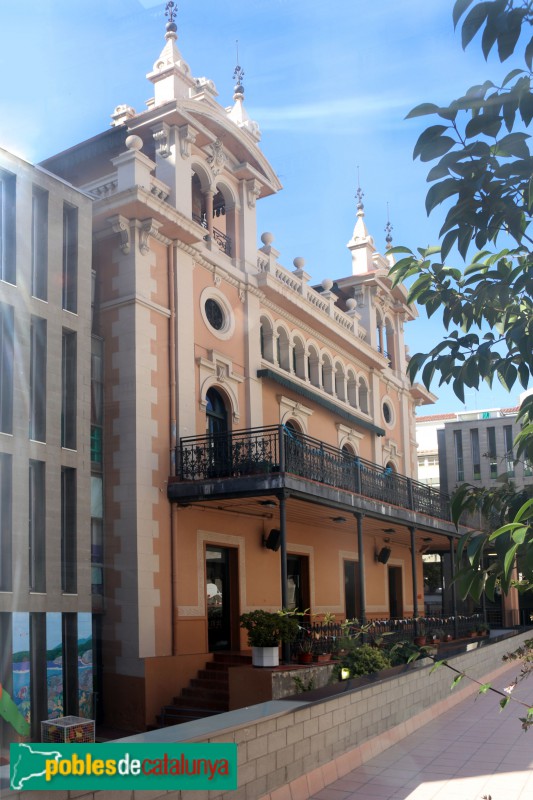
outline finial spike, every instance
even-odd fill
[[[244,95],[244,89],[242,83],[244,76],[244,71],[239,64],[239,52],[238,45],[239,43],[237,38],[236,42],[236,46],[237,62],[233,75],[233,79],[237,82],[234,90],[236,94]]]
[[[386,237],[386,249],[389,250],[392,246],[392,233],[393,227],[390,222],[389,215],[389,205],[388,201],[386,205],[387,209],[387,222],[385,227]]]
[[[165,14],[168,17],[169,23],[174,23],[175,14],[177,13],[177,8],[176,4],[173,0],[169,0],[166,5]]]
[[[364,194],[361,188],[360,184],[360,180],[359,165],[357,165],[357,190],[356,194],[357,204],[357,211],[359,216],[364,215],[364,207],[363,200]]]

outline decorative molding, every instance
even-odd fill
[[[283,424],[292,417],[300,424],[304,433],[308,433],[308,418],[313,414],[313,410],[299,402],[282,395],[277,395],[276,398],[278,400],[280,412],[280,423]]]
[[[170,145],[169,138],[170,128],[167,123],[162,122],[152,128],[153,134],[153,138],[156,144],[157,150],[161,158],[168,158],[170,154]]]
[[[153,219],[148,219],[141,222],[139,234],[139,249],[142,255],[147,255],[150,251],[149,240],[150,236],[157,238],[158,231],[163,224]]]
[[[199,407],[204,414],[207,408],[206,395],[208,390],[212,387],[223,385],[226,394],[231,404],[233,422],[238,423],[240,419],[239,398],[239,385],[244,382],[244,377],[233,372],[233,364],[231,360],[214,350],[208,350],[207,358],[201,357],[197,358],[197,364],[200,372],[199,378],[200,392]]]
[[[120,248],[123,254],[128,255],[131,249],[130,232],[130,223],[126,218],[119,214],[109,218],[107,220],[111,226],[113,232],[119,234],[120,238]]]
[[[247,199],[248,207],[251,209],[255,208],[257,199],[261,193],[261,185],[259,181],[255,179],[250,180],[246,181]]]
[[[207,158],[207,162],[211,168],[212,174],[216,177],[224,168],[228,160],[227,156],[224,152],[222,142],[217,138],[214,142],[209,144],[207,148],[210,154]]]
[[[179,127],[179,131],[180,153],[182,158],[185,159],[189,158],[191,154],[190,146],[195,143],[197,135],[196,131],[189,125],[186,124]]]

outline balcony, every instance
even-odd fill
[[[181,482],[208,481],[255,476],[262,477],[273,474],[294,476],[340,490],[444,520],[450,521],[449,497],[428,486],[359,457],[355,457],[314,438],[293,431],[283,425],[236,431],[229,434],[181,438],[176,454],[176,481]]]
[[[213,226],[212,237],[219,250],[226,255],[231,257],[231,238]],[[200,216],[193,213],[192,216],[193,221],[200,225],[207,231],[207,217],[205,212]],[[203,239],[207,239],[208,233]]]

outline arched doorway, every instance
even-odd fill
[[[227,474],[230,467],[230,461],[231,443],[229,439],[228,416],[226,404],[221,394],[214,388],[210,388],[206,394],[206,431],[209,438],[209,464],[208,477],[221,477]]]
[[[215,388],[211,388],[207,391],[206,398],[206,403],[207,433],[211,436],[228,433],[228,416],[225,403],[220,393]]]

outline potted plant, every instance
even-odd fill
[[[490,629],[488,624],[484,622],[477,624],[477,629],[478,635],[484,637],[489,635]]]
[[[313,658],[313,639],[306,637],[299,642],[298,660],[300,664],[307,664],[312,662]]]
[[[414,644],[418,646],[422,646],[426,645],[427,638],[426,633],[426,626],[425,622],[421,619],[415,619],[416,627],[416,634],[414,638]]]
[[[298,630],[298,623],[294,615],[290,612],[278,611],[274,613],[260,609],[241,614],[240,621],[241,627],[248,631],[248,641],[252,649],[252,662],[253,666],[270,667],[277,666],[279,662],[279,643],[291,641],[296,638]]]

